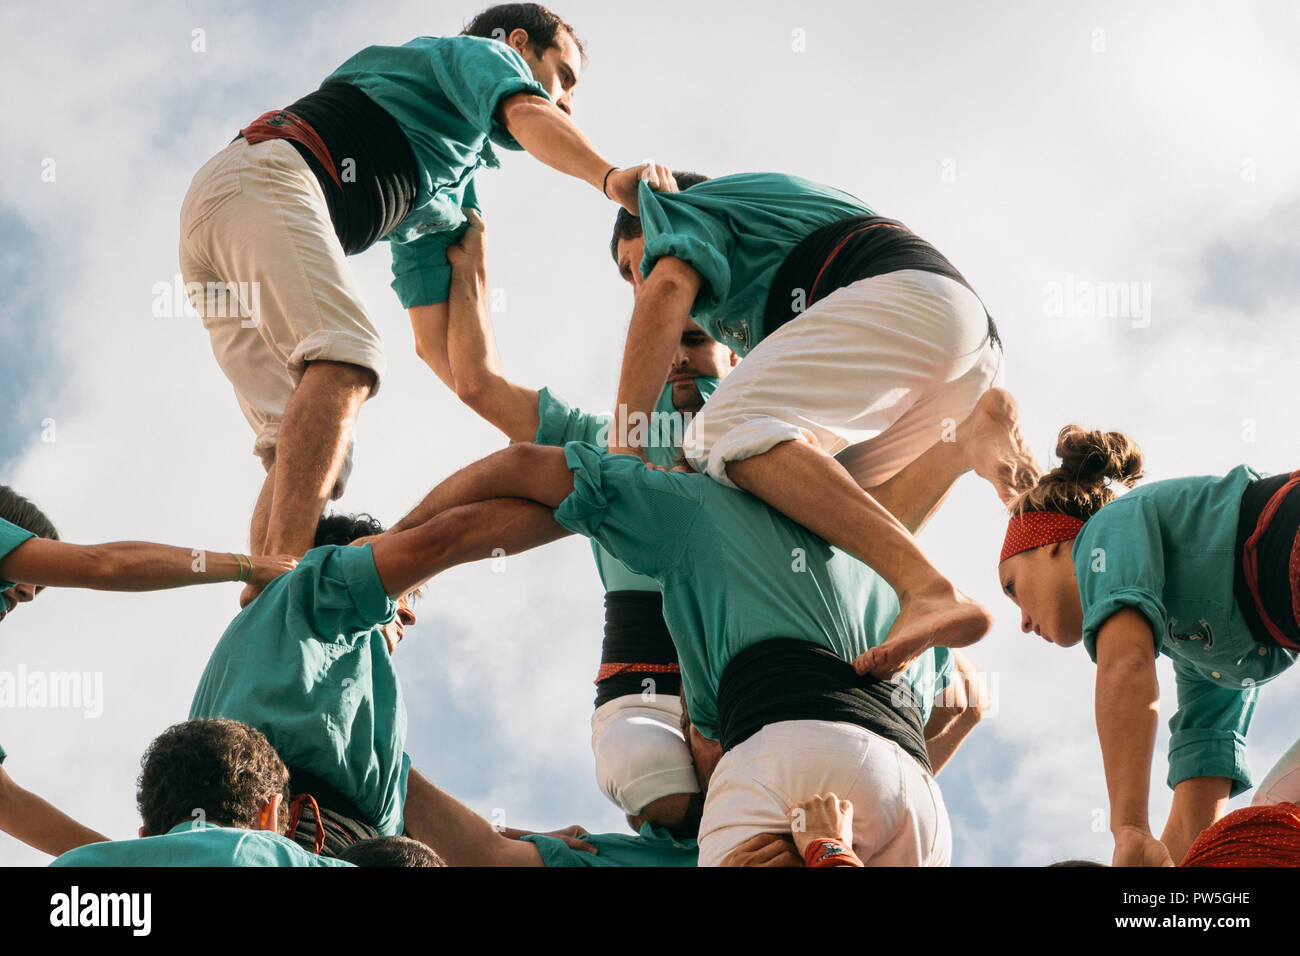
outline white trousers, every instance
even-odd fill
[[[1285,802],[1300,804],[1300,741],[1296,741],[1279,760],[1257,787],[1251,804],[1258,805],[1273,804]]]
[[[1001,351],[987,339],[987,315],[977,297],[961,283],[926,271],[906,270],[858,281],[831,294],[765,339],[727,376],[687,430],[683,450],[694,467],[727,485],[726,462],[760,455],[783,441],[805,437],[838,458],[864,489],[887,480],[946,435],[969,414],[981,394],[1001,381]]]
[[[387,367],[382,344],[333,227],[320,183],[294,148],[284,139],[251,144],[240,138],[221,151],[197,173],[182,205],[180,263],[192,304],[202,317],[218,362],[234,389],[240,407],[256,435],[254,451],[270,469],[285,408],[309,361],[326,360],[362,366],[376,374],[375,393]],[[332,496],[340,496],[351,468],[352,446]]]
[[[603,792],[627,814],[636,815],[649,803],[671,794],[699,792],[691,751],[681,730],[681,702],[677,695],[652,695],[649,701],[642,695],[634,694],[615,698],[597,708],[592,719],[592,746],[596,761],[597,780]]]
[[[700,866],[717,866],[735,848],[760,833],[791,833],[788,815],[793,805],[818,794],[832,793],[853,803],[853,849],[866,866],[947,866],[951,857],[951,833],[947,812],[934,777],[895,743],[854,724],[799,719],[770,724],[722,756],[710,780],[699,834]]]

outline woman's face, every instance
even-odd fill
[[[1070,550],[1070,541],[1040,547],[1016,554],[999,565],[999,577],[1002,588],[1022,611],[1022,631],[1037,634],[1045,640],[1063,647],[1069,647],[1078,643],[1082,636],[1082,613]]]
[[[0,593],[0,620],[2,620],[20,604],[33,600],[39,590],[32,585],[20,584]]]

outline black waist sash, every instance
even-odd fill
[[[626,669],[597,679],[596,707],[618,697],[644,693],[646,678],[653,680],[654,694],[676,696],[680,693],[680,676],[676,668],[678,657],[663,616],[662,594],[657,591],[618,590],[607,592],[605,599],[605,626],[601,657],[602,671],[615,670],[617,665],[624,665]],[[639,670],[636,665],[650,665]]]
[[[862,279],[904,270],[919,270],[945,276],[971,289],[970,284],[943,254],[897,221],[878,216],[861,215],[834,222],[813,232],[791,251],[774,276],[765,308],[763,328],[764,336],[769,335],[827,295]],[[1000,345],[995,324],[987,312],[989,337]]]
[[[321,183],[335,232],[346,254],[351,255],[364,250],[396,227],[412,210],[419,185],[419,167],[411,146],[396,120],[359,88],[340,82],[330,82],[286,108],[313,129],[326,148],[335,168],[331,171],[324,168],[319,158],[301,142],[289,140]]]
[[[374,822],[336,789],[317,776],[301,769],[290,767],[290,795],[310,794],[316,801],[323,813],[328,810],[372,827]]]
[[[1293,585],[1290,576],[1290,557],[1300,531],[1300,488],[1296,488],[1285,497],[1258,541],[1258,589],[1265,613],[1292,643],[1300,644],[1300,630],[1292,600]],[[1269,632],[1259,613],[1249,588],[1242,561],[1243,548],[1247,540],[1258,528],[1263,512],[1269,501],[1293,477],[1286,473],[1250,482],[1243,493],[1236,539],[1234,570],[1234,596],[1256,642],[1272,646],[1282,646]]]
[[[719,740],[724,752],[743,742],[766,725],[788,720],[814,720],[851,723],[894,742],[931,772],[921,708],[911,687],[902,682],[884,682],[872,676],[858,676],[851,665],[826,648],[805,641],[785,638],[762,641],[737,654],[727,666],[719,683],[717,698]]]

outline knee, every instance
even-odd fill
[[[377,381],[376,372],[366,367],[349,363],[324,360],[313,360],[305,364],[303,376],[305,382],[310,375],[313,381],[319,380],[339,389],[373,391]]]

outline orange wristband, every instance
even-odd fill
[[[804,854],[806,867],[863,867],[863,863],[851,850],[838,840],[830,839],[819,839],[809,842]]]

